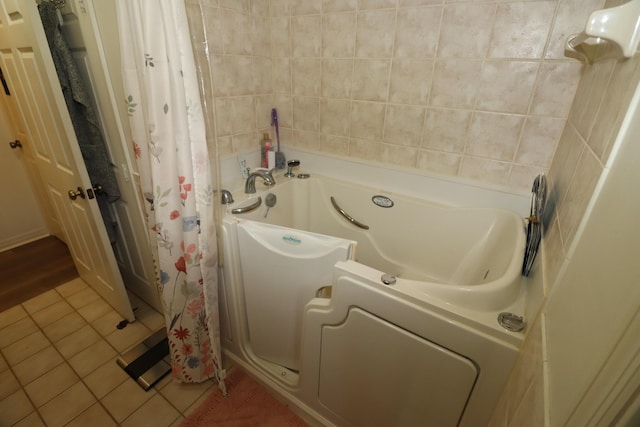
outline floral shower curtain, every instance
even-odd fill
[[[186,382],[199,382],[209,378],[215,378],[223,390],[220,349],[217,280],[217,252],[213,210],[213,193],[203,114],[200,101],[195,64],[192,52],[184,2],[172,0],[117,0],[117,6],[123,76],[127,108],[133,138],[132,142],[140,174],[140,185],[144,194],[148,225],[158,274],[159,290],[164,307],[174,378]]]

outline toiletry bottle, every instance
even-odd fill
[[[265,148],[264,146],[265,152],[265,167],[270,168],[268,161],[268,154],[271,150],[273,146],[272,140],[269,138],[269,134],[265,133],[264,135],[265,139]]]
[[[267,166],[269,170],[276,168],[276,154],[275,147],[271,146],[269,152],[268,150],[267,157],[268,161],[267,162],[268,166]]]
[[[267,168],[268,166],[268,153],[270,150],[272,146],[272,142],[270,138],[269,139],[269,134],[265,132],[264,134],[263,132],[263,138],[261,142],[261,167]]]

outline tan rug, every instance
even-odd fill
[[[228,393],[226,399],[217,388],[198,408],[181,423],[179,427],[207,427],[211,426],[232,427],[308,427],[308,425],[287,407],[272,396],[266,389],[240,370],[236,368],[233,372],[225,381]]]

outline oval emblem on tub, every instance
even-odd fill
[[[290,244],[294,245],[298,245],[302,243],[301,239],[299,239],[291,235],[284,235],[282,238],[283,241]]]
[[[394,206],[394,202],[389,198],[385,196],[381,195],[374,195],[372,198],[373,203],[378,206],[381,207],[386,208],[390,208]]]

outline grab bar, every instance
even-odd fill
[[[261,197],[258,197],[258,200],[249,206],[236,208],[232,209],[231,212],[233,214],[240,214],[247,213],[254,210],[259,207],[262,203],[262,201]]]
[[[331,196],[330,199],[334,208],[346,219],[353,224],[358,227],[367,230],[369,229],[369,226],[362,223],[358,221],[351,216],[347,213],[338,205],[333,196]]]

